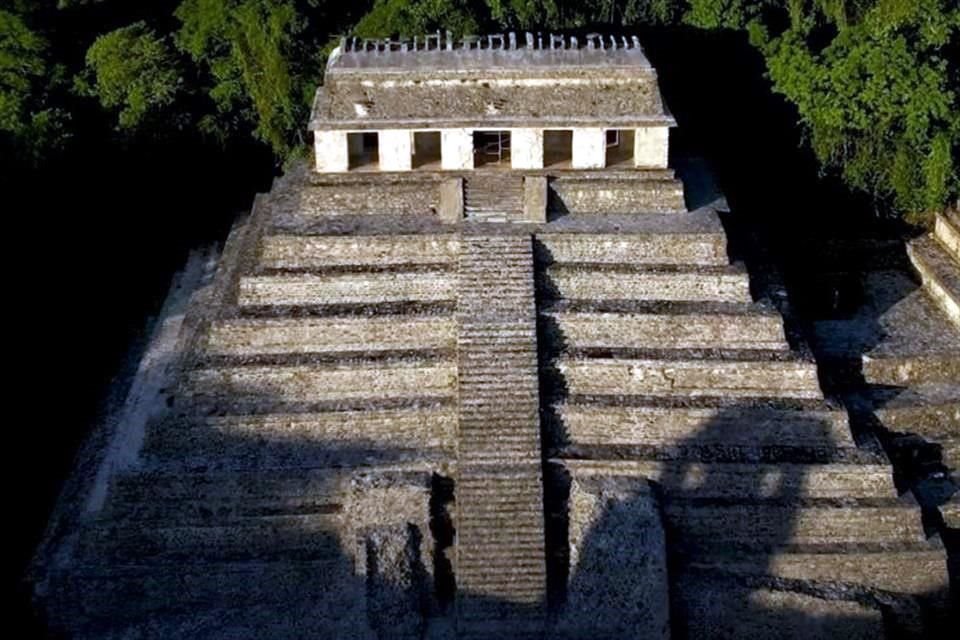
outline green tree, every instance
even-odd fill
[[[168,39],[159,35],[141,21],[98,37],[86,53],[86,71],[75,79],[77,88],[81,94],[97,98],[105,108],[117,111],[119,127],[129,130],[141,126],[149,116],[158,114],[175,103],[182,88],[183,82],[174,53],[169,46]]]
[[[825,169],[838,171],[849,185],[872,194],[880,206],[920,219],[928,212],[940,208],[957,189],[960,164],[960,106],[958,102],[958,60],[949,53],[956,50],[960,36],[960,10],[954,0],[880,0],[853,2],[826,0],[806,2],[792,1],[784,28],[778,33],[771,28],[772,19],[749,18],[745,26],[765,56],[773,88],[795,104],[813,150]]]
[[[285,157],[304,142],[302,134],[313,93],[322,71],[321,44],[305,36],[307,21],[303,8],[291,0],[185,0],[174,13],[183,24],[176,37],[178,45],[210,79],[209,95],[216,107],[216,115],[204,118],[201,123],[204,129],[226,135],[243,122],[253,123],[255,135],[268,144],[281,157]]]
[[[408,37],[432,32],[438,29],[449,30],[457,36],[479,32],[479,25],[477,17],[470,3],[465,0],[377,0],[371,9],[354,27],[353,31],[356,36],[374,38],[402,35]]]
[[[66,117],[64,110],[54,105],[51,94],[62,81],[64,74],[62,68],[49,62],[47,40],[30,26],[28,21],[31,16],[29,3],[14,2],[9,9],[0,10],[0,141],[7,150],[0,149],[9,159],[13,157],[27,158],[28,163],[36,163],[49,150],[60,146],[65,138],[64,124]]]

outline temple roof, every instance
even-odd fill
[[[526,35],[518,39],[514,34],[452,40],[436,35],[410,41],[344,39],[329,59],[324,86],[316,92],[311,129],[554,127],[594,126],[625,127],[676,124],[663,104],[657,83],[657,75],[635,37],[589,36],[581,41],[575,37]]]

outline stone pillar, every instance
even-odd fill
[[[533,129],[511,129],[511,164],[513,169],[542,169],[544,152],[543,130]]]
[[[349,168],[349,161],[347,135],[346,131],[314,131],[315,161],[315,171],[320,172],[346,172]]]
[[[572,168],[577,169],[591,169],[604,168],[606,163],[606,137],[604,128],[574,128],[572,136]]]
[[[460,222],[464,216],[463,178],[459,177],[455,177],[450,179],[441,181],[439,193],[438,215],[442,222],[454,224]]]
[[[474,155],[472,129],[442,129],[441,134],[441,166],[443,170],[468,170],[474,168]]]
[[[379,132],[379,166],[382,171],[407,171],[412,169],[412,130],[383,130]]]
[[[530,222],[543,224],[547,222],[546,218],[548,191],[547,177],[542,175],[529,175],[524,177],[523,181],[524,189],[523,212],[524,220]]]
[[[634,142],[634,163],[637,168],[666,168],[668,164],[668,152],[669,128],[664,126],[657,127],[636,128]]]

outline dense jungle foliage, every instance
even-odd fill
[[[877,210],[918,218],[957,197],[960,155],[960,0],[361,0],[349,3],[326,0],[158,0],[146,3],[129,0],[5,0],[0,11],[0,151],[3,164],[40,165],[69,145],[84,121],[76,116],[95,107],[111,119],[116,135],[129,138],[191,136],[223,144],[253,136],[283,161],[304,152],[304,128],[312,95],[337,34],[351,33],[369,37],[411,35],[441,28],[460,34],[525,29],[603,30],[685,24],[707,30],[738,30],[763,54],[771,87],[795,105],[805,137],[825,172],[836,172],[850,187],[873,196]]]

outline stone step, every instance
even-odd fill
[[[915,385],[908,387],[874,387],[868,390],[866,399],[874,414],[885,427],[893,431],[914,433],[926,437],[935,437],[953,433],[960,434],[960,383],[955,384],[937,384]]]
[[[274,275],[266,276],[245,276],[239,281],[238,304],[247,307],[374,304],[393,302],[434,302],[455,300],[457,296],[457,278],[455,273],[445,270],[410,272],[384,272]]]
[[[837,638],[848,640],[882,640],[888,637],[883,614],[880,610],[852,600],[825,599],[804,593],[776,590],[760,586],[749,587],[730,580],[720,582],[710,575],[701,577],[681,576],[671,594],[676,590],[677,596],[671,598],[673,618],[683,637],[721,639],[748,638],[758,640],[833,640]]]
[[[476,621],[458,621],[457,638],[464,640],[490,640],[494,638],[501,638],[505,636],[519,640],[538,640],[543,638],[545,625],[543,619],[533,618],[525,620],[512,617],[491,620],[489,613],[484,610],[479,616],[482,620]]]
[[[129,637],[179,637],[170,625],[157,624],[156,615],[181,611],[190,613],[227,606],[238,607],[263,605],[289,608],[297,602],[309,602],[314,615],[327,615],[331,622],[363,601],[362,582],[351,578],[355,566],[344,556],[330,560],[283,560],[268,562],[253,561],[216,563],[188,560],[165,566],[95,566],[78,568],[68,579],[72,589],[82,594],[83,615],[95,619],[107,619],[112,625],[121,620],[130,620],[149,615],[153,617],[155,635],[137,635]],[[221,617],[218,622],[223,625],[228,619]]]
[[[955,432],[952,436],[939,436],[936,441],[941,447],[941,458],[943,463],[947,468],[956,473],[960,471],[960,433]]]
[[[728,264],[726,239],[722,232],[692,233],[663,233],[652,231],[648,233],[599,234],[591,233],[537,233],[538,260],[545,264],[564,263],[624,265],[629,264],[724,266]]]
[[[97,518],[106,523],[124,518],[142,521],[180,519],[195,521],[212,511],[225,517],[253,517],[271,514],[304,514],[313,512],[332,513],[337,511],[349,488],[349,474],[337,469],[298,469],[285,471],[271,470],[189,473],[176,471],[115,474],[110,482],[109,497]]]
[[[690,407],[626,406],[609,406],[567,403],[555,407],[557,436],[574,444],[615,445],[732,446],[765,447],[833,447],[854,445],[845,411],[781,409],[761,406]]]
[[[251,356],[263,354],[359,353],[372,353],[382,351],[445,350],[454,348],[457,338],[456,321],[451,317],[423,316],[385,316],[379,317],[281,318],[234,318],[213,321],[203,347],[207,356]]]
[[[960,493],[956,493],[944,504],[940,506],[940,512],[945,525],[949,530],[960,531]]]
[[[303,270],[362,265],[373,265],[379,267],[398,265],[424,265],[455,264],[460,248],[460,238],[454,234],[432,234],[392,235],[305,235],[279,234],[267,235],[262,238],[258,263],[259,269],[276,270]]]
[[[857,504],[783,504],[775,501],[768,504],[745,503],[712,505],[673,499],[664,506],[666,525],[674,532],[679,546],[691,553],[703,551],[725,552],[740,549],[770,550],[784,547],[809,550],[896,550],[906,548],[919,548],[927,545],[918,508],[896,502]]]
[[[265,366],[238,366],[195,369],[189,372],[183,389],[184,395],[229,398],[233,400],[253,400],[267,402],[290,401],[340,401],[366,399],[437,397],[451,396],[456,392],[457,368],[453,363],[358,362],[347,364]]]
[[[925,351],[897,351],[890,345],[882,345],[862,357],[862,370],[865,381],[872,385],[902,386],[954,384],[960,378],[960,351],[948,350],[938,346]]]
[[[789,350],[784,333],[782,319],[776,313],[760,312],[741,314],[710,313],[616,313],[582,312],[554,312],[541,315],[541,322],[557,332],[556,337],[565,347],[573,349],[592,348],[636,348],[659,349],[678,348],[752,349]]]
[[[810,553],[776,552],[772,554],[740,554],[698,555],[690,560],[690,568],[721,572],[741,576],[772,576],[781,580],[800,581],[829,585],[848,585],[894,593],[921,596],[945,590],[947,586],[946,556],[944,549],[931,548],[925,549],[868,552],[848,551],[841,553]]]
[[[142,456],[155,462],[164,461],[185,467],[230,465],[232,461],[263,468],[287,466],[301,468],[336,460],[343,464],[352,459],[362,460],[410,458],[417,451],[428,454],[452,456],[455,448],[458,417],[453,407],[425,407],[366,411],[334,411],[318,413],[214,416],[185,419],[167,419],[154,424],[148,429]]]
[[[748,275],[741,266],[719,267],[696,266],[667,268],[655,266],[616,267],[612,266],[601,268],[597,265],[580,265],[567,264],[549,266],[539,277],[540,288],[551,297],[570,299],[603,301],[624,300],[647,301],[691,301],[747,303],[751,301]]]
[[[97,564],[104,562],[143,565],[205,560],[212,562],[289,559],[300,560],[325,558],[336,559],[342,551],[338,532],[343,526],[341,513],[269,516],[231,519],[209,516],[192,521],[125,523],[88,527],[81,533],[78,550],[81,556]]]
[[[935,239],[934,235],[927,235],[907,242],[907,252],[926,290],[953,323],[960,328],[960,261],[950,254],[947,248]]]
[[[960,212],[956,209],[950,209],[936,216],[934,231],[934,235],[937,241],[944,247],[955,262],[960,263]]]
[[[815,364],[801,360],[775,360],[669,359],[591,358],[576,359],[563,357],[556,361],[556,367],[563,377],[569,394],[574,395],[641,395],[648,394],[693,397],[725,395],[731,397],[770,396],[816,399],[822,398]]]
[[[644,478],[656,483],[666,499],[721,500],[751,501],[756,500],[807,501],[814,499],[892,499],[898,495],[893,479],[893,469],[887,464],[796,464],[693,463],[681,461],[639,460],[563,460],[562,464],[579,483],[591,479],[618,478]]]
[[[860,370],[865,382],[876,385],[903,386],[918,384],[954,383],[960,376],[960,333],[922,288],[904,272],[869,272],[864,277],[865,302],[849,319],[822,321],[814,323],[815,349],[819,356],[861,363]]]

